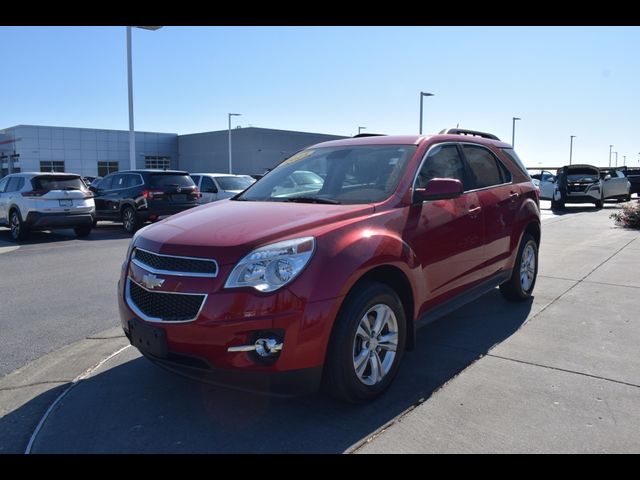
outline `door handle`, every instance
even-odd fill
[[[468,210],[468,213],[472,215],[476,215],[481,211],[481,207],[479,206],[471,206],[473,207]]]
[[[519,196],[520,194],[517,192],[511,192],[509,196],[511,200],[516,200]]]

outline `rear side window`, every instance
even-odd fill
[[[125,188],[129,188],[137,186],[142,184],[143,183],[141,179],[138,175],[134,174],[128,174],[127,176],[126,174]]]
[[[5,178],[0,180],[0,193],[2,193],[4,192],[10,178],[6,177]]]
[[[465,174],[464,165],[458,151],[456,145],[450,144],[448,145],[440,145],[436,146],[430,150],[427,158],[424,162],[417,176],[415,188],[424,188],[431,179],[436,178],[451,178],[460,180],[465,186],[465,190],[468,189],[465,179]]]
[[[528,171],[521,160],[518,156],[514,149],[510,148],[502,148],[502,152],[510,159],[511,159],[516,166],[523,174],[529,178],[531,178]]]
[[[150,176],[150,186],[157,187],[171,186],[186,187],[191,187],[195,186],[194,182],[189,175],[185,174],[155,174]]]
[[[500,184],[505,183],[504,173],[501,169],[497,160],[490,151],[484,148],[470,145],[463,145],[463,149],[466,159],[471,171],[474,181],[475,188],[483,188]]]
[[[34,190],[44,190],[48,191],[53,190],[82,190],[86,189],[86,186],[80,177],[76,176],[48,176],[45,175],[41,176],[35,177],[30,181]]]

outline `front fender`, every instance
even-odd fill
[[[289,287],[292,293],[311,302],[346,296],[355,283],[369,271],[379,266],[393,266],[402,271],[412,285],[414,296],[416,291],[426,291],[420,271],[420,263],[413,249],[400,237],[386,230],[365,229],[352,232],[343,236],[331,235],[318,239],[317,251],[307,269],[296,282]]]

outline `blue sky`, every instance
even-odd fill
[[[361,125],[368,132],[395,134],[418,132],[420,90],[436,94],[424,100],[424,132],[434,132],[460,123],[460,127],[489,131],[510,143],[513,116],[522,118],[516,125],[515,148],[529,167],[568,164],[570,135],[574,135],[573,162],[607,165],[611,143],[621,165],[626,154],[628,165],[640,165],[640,27],[179,27],[167,26],[157,31],[133,30],[135,122],[136,130],[182,133],[227,129],[227,112],[243,113],[233,124],[353,136]],[[0,27],[4,67],[0,76],[0,128],[22,124],[128,129],[125,27]]]

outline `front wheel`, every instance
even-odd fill
[[[381,394],[389,387],[397,373],[404,350],[406,335],[406,319],[404,309],[396,292],[385,284],[374,282],[368,282],[357,287],[347,298],[336,320],[327,354],[323,385],[326,391],[335,398],[354,403],[369,401]]]
[[[564,210],[565,206],[564,202],[560,200],[560,201],[551,200],[551,209],[554,210]]]
[[[538,269],[538,245],[534,237],[530,233],[525,233],[522,239],[510,279],[499,287],[503,296],[509,300],[514,301],[522,301],[528,299],[532,294],[536,281]]]

